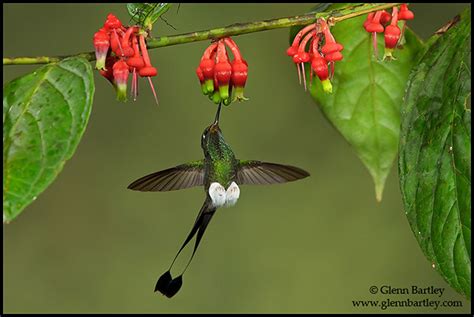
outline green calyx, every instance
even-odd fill
[[[223,100],[224,107],[225,106],[229,106],[232,102],[233,101],[231,97],[228,98]]]
[[[210,94],[209,95],[209,99],[213,101],[215,104],[219,104],[222,100],[220,96],[220,93],[218,91],[214,91],[214,93]]]
[[[116,85],[116,96],[118,101],[126,102],[127,100],[127,85],[125,84],[118,84],[120,85]]]
[[[235,87],[235,91],[233,101],[239,100],[237,101],[241,102],[239,101],[246,101],[250,99],[244,96],[244,87]]]
[[[105,56],[104,58],[97,59],[96,62],[95,68],[99,70],[104,70],[105,72],[106,68],[105,66],[106,60]]]
[[[323,91],[327,93],[332,93],[332,85],[329,79],[324,79],[326,80],[321,81],[323,87]]]
[[[222,100],[224,100],[228,98],[229,98],[229,85],[224,85],[219,87],[219,93]]]
[[[392,52],[393,54],[394,49],[390,48],[385,48],[384,53],[383,60],[395,60],[397,59],[393,56]]]
[[[203,91],[204,94],[207,95],[208,95],[214,92],[214,81],[211,79],[209,79],[205,81],[203,85],[204,86]]]

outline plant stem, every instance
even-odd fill
[[[229,26],[202,31],[188,33],[171,36],[164,36],[156,38],[151,38],[147,40],[147,47],[150,49],[207,40],[258,32],[269,30],[310,24],[315,22],[320,18],[326,18],[331,25],[344,20],[376,11],[390,8],[399,5],[399,3],[364,3],[362,4],[356,4],[346,7],[328,12],[311,13],[303,15],[254,22],[233,24]],[[49,57],[45,56],[37,57],[25,57],[3,58],[3,65],[19,65],[46,64],[56,62],[69,57],[82,57],[90,61],[95,61],[95,52],[87,52],[66,56]]]

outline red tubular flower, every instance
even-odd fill
[[[384,36],[385,44],[385,48],[384,59],[388,58],[389,59],[394,59],[392,53],[395,47],[396,47],[399,40],[400,39],[401,31],[398,26],[398,9],[397,7],[393,7],[391,24],[385,28]]]
[[[240,100],[238,101],[249,100],[244,95],[244,88],[247,80],[248,74],[248,68],[247,63],[243,60],[237,61],[239,60],[233,60],[231,66],[232,64],[232,73],[231,78],[232,84],[235,89],[235,96],[234,100]]]
[[[373,12],[369,13],[364,23],[363,22],[363,26],[366,30],[368,33],[367,29],[367,25],[370,24],[373,19],[373,18],[375,14],[376,13]]]
[[[223,40],[219,40],[217,50],[216,63],[214,69],[214,75],[217,81],[219,89],[220,96],[222,100],[229,98],[229,85],[231,78],[232,71],[232,67],[228,60],[226,49]]]
[[[243,60],[239,49],[235,42],[229,37],[224,39],[224,41],[231,50],[234,56],[234,59],[231,64],[232,68],[231,80],[232,86],[235,90],[235,96],[233,101],[238,100],[238,101],[249,100],[244,95],[244,88],[247,80],[248,74],[248,66],[247,61]]]
[[[329,70],[327,61],[318,53],[313,56],[313,58],[311,64],[312,71],[316,72],[315,73],[321,81],[323,88],[323,90],[327,93],[332,93],[332,85],[329,79]]]
[[[320,22],[325,39],[325,44],[322,48],[321,51],[324,55],[336,52],[339,52],[344,49],[342,44],[336,42],[333,36],[330,31],[330,29],[328,25],[325,20],[321,19],[320,18]]]
[[[382,13],[380,19],[380,23],[384,25],[388,23],[389,21],[390,23],[391,17],[391,16],[387,11],[383,10],[382,9]]]
[[[95,33],[93,39],[93,43],[95,48],[96,62],[96,69],[103,70],[105,70],[106,64],[105,66],[107,54],[110,44],[109,40],[109,36],[104,28],[102,28],[97,32]]]
[[[403,21],[403,24],[401,32],[400,39],[402,39],[403,38],[406,26],[407,20],[411,20],[414,19],[414,13],[408,9],[408,5],[406,4],[402,4],[399,12],[398,19]]]
[[[214,90],[214,71],[215,63],[214,58],[211,58],[211,55],[215,53],[217,48],[217,43],[212,43],[205,51],[201,59],[200,63],[198,67],[202,72],[204,79],[204,86],[202,86],[202,90],[205,95],[211,94]]]
[[[302,38],[309,32],[312,31],[316,30],[317,23],[313,23],[305,27],[299,31],[293,40],[293,41],[292,45],[288,48],[286,52],[288,56],[292,57],[294,62],[297,69],[298,77],[300,85],[301,83],[301,73],[299,65],[301,62],[301,58],[299,57],[295,57],[298,53]]]
[[[297,66],[297,68],[301,65],[301,69],[305,90],[307,90],[306,77],[305,72],[304,63],[309,62],[311,57],[309,53],[305,51],[306,46],[310,39],[311,41],[316,34],[316,30],[314,30],[308,33],[307,33],[303,39],[300,43],[297,54],[293,55],[293,60]],[[301,85],[301,80],[300,83]]]
[[[332,62],[339,61],[343,59],[343,55],[338,51],[337,51],[330,53],[324,56],[325,60],[328,62]]]
[[[142,77],[147,77],[154,96],[157,104],[158,106],[158,100],[151,78],[152,77],[157,75],[157,69],[151,65],[150,59],[148,54],[144,36],[145,35],[141,34],[139,36],[139,45],[142,55],[144,63],[144,65],[139,71],[139,75]]]
[[[113,66],[113,75],[117,90],[117,100],[122,101],[127,101],[127,83],[129,72],[129,68],[126,62],[122,60],[118,60]]]
[[[133,56],[128,58],[127,60],[127,64],[128,64],[130,68],[135,68],[138,70],[144,67],[144,63],[143,59],[140,54],[139,49],[138,41],[135,35],[134,37],[133,35],[132,39],[134,55]]]
[[[133,56],[135,54],[134,50],[130,45],[130,39],[131,35],[138,31],[140,29],[137,27],[133,27],[133,26],[128,28],[121,40],[122,54],[122,56],[129,57]]]
[[[316,22],[305,27],[298,32],[294,39],[292,44],[287,50],[287,55],[292,57],[296,54],[297,54],[300,42],[304,35],[310,31],[315,29],[316,27]]]
[[[112,14],[108,14],[106,21],[104,24],[104,28],[108,31],[110,31],[113,29],[121,28],[122,27],[122,23],[121,22],[116,16]]]
[[[373,19],[368,23],[367,22],[366,28],[367,32],[372,33],[380,33],[384,31],[384,27],[383,26],[380,22],[380,19],[382,15],[382,11],[377,11]]]
[[[120,56],[123,54],[120,41],[119,35],[117,34],[117,30],[121,30],[123,26],[121,22],[115,15],[111,14],[109,14],[104,24],[104,28],[109,32],[111,36],[110,41],[110,46],[113,52]]]
[[[123,51],[121,44],[121,40],[120,37],[117,32],[115,28],[111,31],[110,42],[110,46],[113,52],[118,56],[124,56]]]
[[[325,20],[321,19],[321,24],[325,39],[325,44],[320,51],[324,54],[325,61],[330,62],[331,70],[331,78],[333,77],[335,69],[335,62],[343,59],[343,55],[339,52],[344,49],[341,44],[336,42],[333,36],[330,31],[329,27]]]
[[[137,70],[139,71],[140,69],[144,67],[144,63],[143,59],[140,54],[139,49],[138,41],[136,35],[133,35],[132,40],[134,55],[131,57],[127,59],[127,64],[132,71],[132,83],[131,92],[135,101],[138,94],[138,85]]]
[[[387,26],[385,30],[385,37],[384,35],[385,43],[385,47],[392,50],[395,48],[400,36],[401,32],[401,31],[397,25],[392,25]]]
[[[400,7],[400,9],[398,19],[401,20],[410,20],[414,19],[414,13],[408,9],[408,5],[406,4],[402,4]]]
[[[374,54],[377,59],[378,54],[377,45],[377,39],[376,34],[384,31],[384,26],[380,23],[380,19],[382,15],[382,11],[377,11],[374,17],[371,21],[366,24],[365,28],[367,32],[372,33],[374,52]]]

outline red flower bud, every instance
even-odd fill
[[[107,17],[106,21],[104,24],[104,28],[108,31],[109,31],[113,29],[117,29],[122,27],[122,23],[121,22],[115,15],[111,14],[110,13]]]
[[[219,89],[220,96],[222,100],[229,98],[229,84],[231,79],[232,67],[228,60],[227,54],[223,40],[218,41],[217,55],[217,59],[216,57],[217,62],[214,68],[214,75],[218,85]]]
[[[153,77],[157,75],[157,70],[155,67],[149,66],[145,66],[139,70],[139,75],[142,77]]]
[[[363,26],[367,31],[367,25],[372,21],[375,14],[376,13],[373,12],[369,13],[364,23],[363,22]]]
[[[214,78],[214,70],[215,64],[214,60],[208,59],[202,59],[199,65],[199,67],[202,71],[205,80],[209,80]]]
[[[231,79],[232,68],[231,64],[227,61],[221,61],[215,65],[215,77],[217,81],[219,88],[220,94],[222,99],[224,99],[228,98],[229,94],[228,93],[229,84]]]
[[[139,50],[138,41],[136,37],[137,36],[133,36],[132,41],[133,45],[134,55],[131,57],[127,59],[127,64],[128,64],[130,68],[135,68],[139,70],[140,69],[143,67],[144,67],[144,63],[143,59],[140,54]]]
[[[234,87],[244,87],[247,79],[248,73],[248,66],[244,63],[242,61],[238,61],[234,60],[231,65],[232,66],[232,70],[231,79]]]
[[[382,13],[380,19],[380,23],[383,24],[387,24],[391,19],[391,14],[384,10],[382,10]]]
[[[392,51],[396,48],[399,41],[401,35],[401,31],[398,25],[399,12],[397,7],[394,7],[392,13],[392,20],[390,25],[385,28],[384,36],[385,44],[385,50],[383,59],[389,58],[393,59]]]
[[[232,73],[231,78],[232,84],[235,89],[235,100],[240,100],[238,101],[247,100],[249,99],[243,96],[245,95],[243,94],[248,74],[248,67],[246,62],[242,61],[234,60],[232,63]]]
[[[322,47],[321,52],[326,55],[334,52],[338,52],[342,50],[343,50],[343,45],[339,43],[333,42],[326,42],[326,44]]]
[[[121,45],[121,41],[120,37],[117,32],[116,29],[113,29],[111,33],[110,40],[110,46],[113,52],[118,56],[123,56],[123,50]]]
[[[375,33],[380,33],[384,31],[384,27],[383,26],[380,22],[380,18],[382,14],[382,11],[378,11],[375,15],[373,19],[368,23],[367,24],[365,28],[367,32],[372,33],[377,32]]]
[[[326,55],[334,52],[343,50],[343,46],[335,41],[334,37],[333,36],[330,31],[330,29],[328,25],[325,20],[321,19],[320,18],[320,22],[325,39],[325,45],[322,47],[321,52]]]
[[[96,68],[100,70],[105,70],[105,66],[107,54],[110,45],[109,38],[109,37],[105,29],[100,29],[99,31],[95,33],[93,39],[93,43],[95,48],[96,62]]]
[[[324,56],[325,60],[328,62],[332,62],[339,61],[343,59],[343,55],[338,51],[334,51],[336,52],[333,52]]]
[[[291,46],[287,49],[287,55],[292,57],[293,56],[298,53],[298,48],[300,44],[300,42],[304,35],[310,31],[314,30],[316,27],[316,22],[305,27],[299,31],[293,40],[293,42]]]
[[[408,9],[408,5],[406,4],[402,4],[400,8],[400,9],[398,17],[399,20],[410,20],[414,19],[414,13]]]
[[[367,32],[372,33],[373,46],[374,52],[375,57],[377,58],[378,54],[377,43],[377,36],[376,38],[377,33],[380,33],[384,31],[384,27],[383,26],[380,22],[381,17],[383,13],[383,11],[377,11],[375,15],[372,20],[366,24],[364,22],[364,26]]]
[[[121,40],[122,54],[122,56],[129,57],[133,56],[135,54],[134,50],[130,45],[130,37],[134,32],[138,31],[138,28],[134,27],[129,27],[125,33]]]
[[[314,55],[312,60],[311,67],[321,81],[323,86],[323,90],[328,93],[332,93],[332,87],[331,83],[329,79],[329,70],[327,61],[318,53],[317,55]]]
[[[127,83],[129,72],[129,68],[125,61],[121,60],[119,60],[114,64],[113,69],[113,74],[114,80],[116,84],[117,90],[117,100],[122,101],[126,101],[127,99]]]
[[[296,53],[297,55],[298,50],[298,46],[294,47],[295,46],[290,46],[287,50],[287,52],[286,50],[287,55],[293,57]]]
[[[315,56],[312,61],[311,64],[312,69],[320,79],[321,80],[327,79],[329,76],[329,70],[328,65],[326,60],[320,56],[319,57]]]
[[[390,25],[386,27],[384,35],[385,42],[385,46],[392,49],[396,47],[396,45],[398,42],[401,32],[400,28],[398,26],[394,25]]]

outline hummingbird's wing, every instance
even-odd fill
[[[198,186],[204,186],[204,161],[202,160],[201,160],[179,165],[175,167],[153,173],[145,176],[136,180],[127,187],[129,189],[141,191],[169,191],[183,189]]]
[[[286,165],[257,161],[244,161],[240,160],[236,177],[236,182],[240,185],[248,184],[259,185],[282,183],[294,181],[310,176],[310,174],[304,170],[297,167]]]

